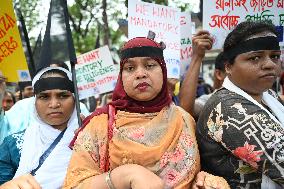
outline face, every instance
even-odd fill
[[[122,80],[124,89],[128,96],[138,101],[149,101],[153,99],[158,95],[162,88],[163,82],[163,75],[162,70],[159,63],[153,59],[148,57],[137,57],[133,58],[129,58],[123,66],[122,75]]]
[[[28,86],[24,88],[23,95],[24,98],[28,98],[33,96],[34,94],[32,86]]]
[[[8,92],[4,97],[2,101],[2,106],[4,110],[4,111],[8,111],[14,104],[14,102],[12,97]]]
[[[72,94],[70,91],[55,89],[51,90],[49,90],[43,91],[37,94],[36,95],[36,109],[40,118],[46,123],[60,130],[63,128],[64,129],[67,125],[68,120],[69,120],[74,109],[74,99]]]
[[[263,92],[272,87],[272,86],[280,72],[280,59],[281,51],[264,50],[262,51],[255,51],[241,54],[236,57],[233,65],[226,65],[226,71],[231,81],[249,94],[254,95],[259,95]]]
[[[20,100],[20,91],[18,91],[14,93],[15,98],[16,102]]]

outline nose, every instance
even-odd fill
[[[262,64],[261,68],[265,70],[268,69],[268,70],[273,69],[275,69],[278,63],[274,61],[269,57],[267,57]]]
[[[7,102],[6,101],[2,101],[2,107],[5,108],[7,107]]]
[[[147,76],[147,72],[144,68],[140,67],[138,67],[136,71],[136,79],[140,79],[148,77]]]
[[[51,98],[49,104],[49,108],[51,108],[55,109],[60,107],[60,103],[58,99],[54,98]]]

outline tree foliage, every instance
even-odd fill
[[[22,14],[25,19],[25,23],[28,31],[30,31],[34,28],[43,21],[39,20],[39,9],[38,9],[41,4],[40,3],[38,0],[14,0],[14,7],[21,10]]]
[[[127,10],[128,0],[75,0],[71,5],[69,1],[69,12],[70,16],[69,18],[72,31],[73,39],[76,51],[80,54],[87,52],[94,49],[99,46],[108,45],[112,49],[118,49],[121,45],[123,41],[123,32],[118,29],[118,23],[119,19],[126,19],[127,15]],[[40,23],[45,22],[45,20],[40,20],[40,11],[39,7],[43,6],[39,0],[14,0],[15,7],[20,8],[25,19],[28,31],[32,31],[34,28],[38,27]],[[172,0],[144,0],[142,1],[164,5],[171,5]],[[175,0],[177,6],[183,10],[187,10],[191,5],[182,3],[178,0]]]

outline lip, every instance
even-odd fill
[[[143,83],[139,83],[138,86],[137,84],[135,88],[142,92],[146,90],[148,87],[149,86],[151,86],[146,82],[141,82]]]
[[[150,85],[146,82],[141,82],[143,83],[139,83],[138,86],[137,84],[135,88],[146,87],[144,86],[148,86]]]
[[[47,116],[54,117],[58,117],[62,116],[63,113],[61,112],[52,112],[47,114],[49,115]]]
[[[274,79],[277,77],[276,74],[272,73],[266,73],[268,74],[263,74],[261,77],[261,78]]]

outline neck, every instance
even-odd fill
[[[66,123],[59,125],[52,125],[52,127],[61,131],[63,131],[67,126],[67,121]]]
[[[249,94],[251,97],[259,103],[261,104],[262,96],[262,94]]]

